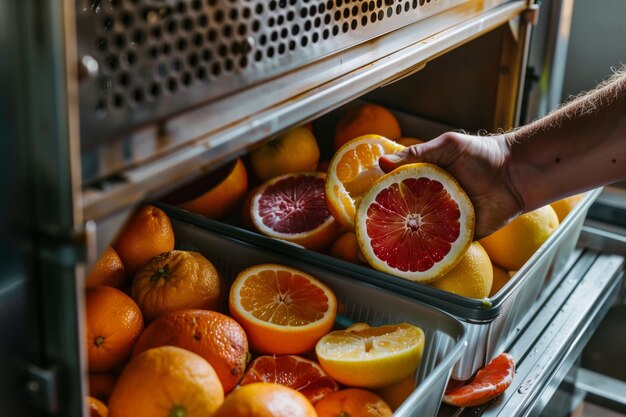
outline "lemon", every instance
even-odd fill
[[[322,337],[316,345],[316,352],[320,365],[333,379],[347,386],[367,388],[380,388],[397,382],[411,375],[420,365],[423,353],[425,336],[421,328],[405,323],[372,327],[363,323],[357,323],[344,330],[334,331]]]
[[[488,296],[492,287],[493,277],[493,272],[491,262],[486,252],[478,242],[473,242],[463,256],[456,266],[441,278],[431,283],[432,286],[448,292],[467,297],[474,298],[484,298]]]
[[[560,222],[562,222],[569,213],[583,198],[584,194],[580,194],[572,196],[557,201],[550,204],[556,213]]]
[[[507,271],[492,263],[493,273],[493,284],[489,296],[490,297],[494,296],[509,280],[512,276],[509,271]]]
[[[559,220],[553,208],[548,205],[521,215],[499,230],[479,241],[494,263],[508,270],[519,270],[524,264],[549,237],[557,228],[559,224]]]

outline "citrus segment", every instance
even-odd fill
[[[328,394],[336,391],[340,388],[337,383],[325,373],[321,367],[316,363],[298,356],[292,355],[285,356],[263,356],[259,357],[252,362],[249,367],[239,385],[244,385],[256,382],[272,382],[287,386],[300,392],[304,395],[314,404]]]
[[[460,260],[472,241],[474,226],[474,209],[469,199],[453,177],[442,169],[434,165],[423,163],[416,163],[403,166],[377,180],[362,197],[356,211],[356,234],[362,252],[370,265],[376,269],[407,279],[424,283],[434,281],[453,268]]]
[[[343,384],[354,387],[377,388],[392,384],[412,374],[418,367],[421,362],[424,346],[425,333],[418,327],[406,323],[373,327],[358,322],[345,330],[334,331],[321,338],[316,346],[316,353],[323,369],[333,378]]]
[[[308,274],[290,267],[273,264],[263,264],[248,268],[240,273],[232,285],[229,300],[230,313],[245,329],[252,347],[259,352],[277,354],[293,354],[302,353],[312,350],[318,339],[333,327],[337,305],[335,296],[329,288]]]
[[[252,198],[251,205],[251,217],[255,227],[262,233],[268,236],[289,241],[314,250],[328,246],[341,230],[326,206],[324,192],[325,174],[317,172],[304,172],[302,173],[288,174],[274,179],[262,185]]]
[[[391,417],[392,411],[388,404],[376,394],[362,389],[356,389],[347,389],[334,393],[330,394],[314,405],[319,417]]]
[[[502,353],[494,359],[477,373],[474,379],[466,385],[460,387],[456,387],[446,390],[443,401],[447,404],[459,407],[471,407],[483,404],[502,394],[512,383],[515,371],[515,366],[513,357],[507,353]]]
[[[264,383],[254,383],[239,387],[227,396],[223,404],[211,417],[318,417],[313,406],[306,398],[306,397],[297,391],[282,385],[273,383]]]
[[[326,200],[328,208],[337,221],[348,230],[354,230],[354,220],[356,203],[361,195],[379,178],[385,174],[379,167],[378,160],[382,155],[392,153],[403,149],[405,147],[379,135],[365,135],[352,140],[341,147],[335,154],[332,159],[328,170],[325,189],[326,193]]]
[[[212,366],[200,356],[187,350],[171,346],[164,346],[148,350],[136,357],[124,368],[114,389],[109,402],[110,415],[124,417],[128,416],[139,417],[172,416],[201,417],[212,416],[224,401],[224,393],[219,380]]]

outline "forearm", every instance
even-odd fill
[[[612,182],[626,177],[626,73],[622,72],[606,84],[593,92],[577,99],[549,115],[506,135],[510,152],[509,175],[524,204],[523,211],[530,211],[557,199]]]

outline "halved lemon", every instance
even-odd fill
[[[411,375],[420,365],[423,353],[425,337],[423,332],[419,327],[406,323],[373,327],[363,323],[357,323],[344,330],[334,331],[321,338],[316,346],[316,352],[320,365],[332,378],[341,383],[352,387],[379,388],[395,383]]]
[[[336,297],[328,287],[307,273],[290,267],[274,264],[262,264],[247,268],[239,274],[231,287],[229,302],[230,311],[234,319],[240,323],[246,332],[251,346],[257,352],[273,354],[297,354],[311,351],[320,337],[330,331],[334,323],[337,307]]]
[[[376,135],[365,135],[352,140],[341,147],[332,158],[327,173],[325,188],[326,201],[328,209],[335,219],[345,228],[349,231],[354,231],[355,211],[356,203],[362,194],[366,192],[372,184],[384,174],[378,163],[379,158],[383,155],[400,151],[405,147],[382,136]]]

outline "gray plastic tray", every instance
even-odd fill
[[[466,346],[466,332],[462,323],[451,316],[437,309],[414,301],[389,291],[347,278],[338,273],[290,257],[280,252],[250,244],[183,221],[177,216],[172,216],[177,248],[198,251],[214,263],[217,269],[227,280],[233,280],[240,271],[249,266],[262,263],[278,263],[298,268],[311,274],[329,286],[337,296],[338,302],[342,307],[341,316],[353,322],[365,322],[371,325],[377,325],[407,322],[417,325],[424,331],[426,340],[422,362],[416,376],[417,388],[395,413],[393,417],[402,417],[417,416],[421,417],[436,416],[453,366],[459,358]]]

